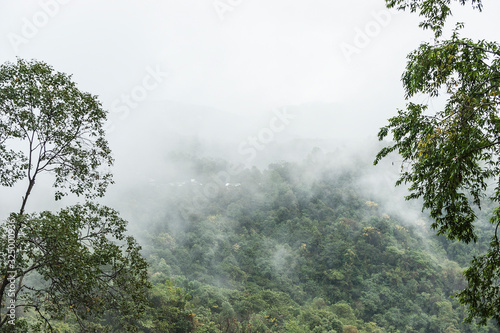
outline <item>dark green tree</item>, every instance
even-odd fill
[[[176,286],[169,280],[164,283],[159,283],[153,287],[149,294],[150,306],[147,310],[147,317],[140,326],[142,332],[169,332],[176,333],[191,332],[195,331],[195,314],[187,309],[187,305],[192,296],[185,293],[181,288]]]
[[[500,102],[500,45],[496,42],[463,38],[459,33],[464,25],[458,22],[449,39],[442,38],[445,23],[451,14],[452,0],[386,0],[387,6],[419,13],[423,18],[420,27],[431,29],[436,37],[434,43],[424,43],[408,56],[408,62],[402,79],[407,101],[416,96],[427,95],[431,98],[443,95],[447,97],[445,106],[439,110],[431,112],[426,104],[408,103],[405,110],[400,110],[379,133],[380,141],[392,133],[393,144],[382,149],[376,157],[375,164],[390,153],[396,151],[402,156],[402,170],[397,185],[408,183],[410,192],[406,199],[423,198],[423,209],[428,209],[434,221],[432,227],[438,234],[467,243],[478,240],[473,226],[477,218],[476,213],[486,202],[500,205],[500,120],[498,113]],[[489,317],[500,321],[500,246],[497,233],[500,222],[500,207],[496,208],[490,221],[496,227],[491,239],[490,249],[486,254],[474,258],[465,274],[468,284],[467,288],[458,294],[459,301],[468,306],[469,313],[467,321],[471,322],[476,316],[483,325]],[[461,5],[471,4],[474,9],[483,10],[481,0],[458,0]]]
[[[0,68],[0,185],[10,187],[21,181],[26,182],[26,189],[18,211],[12,213],[0,227],[0,249],[4,259],[0,265],[0,293],[1,297],[0,330],[13,330],[23,313],[31,310],[39,318],[38,329],[52,330],[51,321],[69,317],[78,322],[84,331],[107,329],[99,323],[104,316],[114,313],[125,329],[134,329],[134,322],[145,308],[147,286],[147,264],[139,253],[140,247],[132,237],[126,235],[126,222],[112,209],[90,202],[94,198],[102,196],[111,180],[111,174],[103,169],[112,165],[111,153],[104,135],[103,125],[106,119],[106,114],[96,96],[80,91],[68,75],[55,71],[44,62],[19,60],[15,63],[5,63]],[[26,208],[36,181],[44,172],[54,175],[55,200],[71,193],[85,197],[87,203],[70,207],[57,212],[26,213]]]

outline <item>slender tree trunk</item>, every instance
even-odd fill
[[[25,194],[22,198],[22,202],[18,217],[20,218],[24,213],[28,198],[34,186],[35,182],[35,176],[29,180],[29,184]],[[0,288],[1,302],[3,305],[2,308],[6,308],[8,304],[3,304],[4,298],[6,301],[7,298],[5,294],[7,287],[9,283],[8,278],[8,271],[7,266],[4,274]],[[14,244],[18,243],[17,242],[18,237],[21,227],[21,219],[15,221]],[[0,316],[0,328],[7,322],[8,318],[8,311],[7,311],[3,320]],[[14,259],[17,255],[17,248],[15,245],[14,250]],[[17,287],[20,289],[20,286]],[[17,275],[15,278],[17,279]],[[1,315],[1,308],[0,313]]]

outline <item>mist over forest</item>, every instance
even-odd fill
[[[373,162],[377,152],[388,143],[376,140],[376,131],[351,131],[363,119],[344,117],[341,106],[318,104],[285,107],[266,112],[258,117],[233,114],[202,107],[168,102],[145,103],[129,114],[111,114],[107,125],[108,137],[115,161],[112,170],[115,181],[101,202],[116,209],[128,223],[128,233],[136,238],[149,265],[148,272],[153,287],[145,318],[134,325],[144,332],[338,332],[341,328],[345,332],[440,332],[452,329],[462,332],[496,332],[498,328],[492,322],[485,327],[463,324],[464,308],[451,296],[465,286],[461,272],[473,255],[482,253],[487,235],[491,228],[486,222],[490,207],[483,209],[478,227],[481,241],[474,245],[465,245],[438,237],[430,230],[431,221],[419,201],[405,201],[406,186],[394,186],[400,171],[407,167],[395,153],[374,167]],[[81,200],[71,196],[54,203],[52,196],[54,192],[48,178],[41,178],[36,194],[42,196],[28,207],[28,211],[55,210]],[[67,320],[54,325],[66,330],[77,330],[74,322]],[[15,205],[19,198],[11,195],[1,203]]]
[[[471,257],[484,251],[485,238],[476,245],[465,245],[438,237],[430,230],[430,220],[418,201],[405,201],[406,186],[394,187],[399,172],[407,167],[395,154],[373,167],[374,156],[386,143],[378,141],[373,134],[348,132],[334,122],[340,115],[334,105],[307,105],[274,110],[252,120],[206,109],[200,117],[188,108],[179,113],[173,110],[180,106],[161,105],[172,109],[156,127],[132,119],[133,127],[148,126],[149,130],[143,138],[132,138],[124,146],[142,156],[139,160],[121,152],[124,168],[117,173],[117,185],[111,188],[108,204],[117,208],[130,221],[129,230],[144,245],[144,253],[151,265],[152,280],[157,286],[155,299],[167,313],[180,306],[186,311],[170,318],[172,330],[201,329],[232,332],[244,331],[325,332],[340,329],[363,332],[406,331],[438,332],[453,329],[463,332],[495,332],[497,328],[492,322],[486,327],[463,325],[464,309],[451,296],[464,285],[461,270]],[[485,223],[492,207],[485,207],[479,227],[481,237],[485,237],[492,228]],[[289,116],[289,124],[270,134],[277,114]],[[161,303],[162,282],[176,290],[169,303]],[[323,123],[313,132],[303,125],[306,121]],[[166,142],[160,152],[145,142]],[[151,321],[164,315],[151,312]],[[177,123],[185,115],[190,121]]]
[[[36,332],[251,333],[256,332],[311,333],[489,333],[500,332],[500,228],[500,148],[500,85],[499,4],[491,0],[475,1],[400,0],[339,2],[319,0],[202,0],[122,1],[118,4],[100,1],[32,0],[0,3],[0,137],[0,315],[0,332],[19,333]]]
[[[419,211],[418,204],[406,202],[403,197],[406,193],[403,186],[395,188],[394,183],[402,164],[397,155],[378,166],[372,166],[377,151],[385,144],[378,142],[376,137],[377,129],[375,125],[371,131],[366,130],[370,125],[354,114],[348,115],[338,105],[311,104],[296,106],[288,106],[264,112],[259,116],[237,115],[195,106],[156,101],[121,118],[111,115],[111,130],[109,137],[116,159],[113,172],[116,184],[110,188],[111,198],[129,193],[133,198],[135,189],[142,193],[149,188],[174,195],[176,190],[194,183],[204,183],[210,188],[200,187],[198,193],[204,202],[225,189],[226,183],[238,183],[242,173],[255,168],[264,171],[270,164],[285,162],[300,163],[313,153],[318,151],[328,156],[328,166],[334,170],[363,170],[354,184],[368,196],[376,196],[391,211],[402,211],[411,205],[415,207],[412,211]],[[189,159],[200,159],[219,165],[217,171],[207,175]],[[314,169],[297,176],[305,180],[314,178]],[[148,203],[145,199],[139,206],[147,207]],[[121,199],[112,204],[121,206]],[[126,133],[140,133],[140,135],[131,135]],[[359,132],[355,129],[359,123]],[[135,200],[141,200],[140,194]]]

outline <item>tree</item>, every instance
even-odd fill
[[[402,80],[407,100],[423,93],[431,98],[443,95],[447,96],[446,105],[436,112],[430,112],[427,105],[408,102],[406,110],[399,110],[398,115],[390,119],[388,125],[381,128],[378,134],[380,141],[392,133],[393,145],[382,149],[376,157],[375,164],[390,153],[397,151],[403,159],[401,175],[396,184],[409,183],[410,194],[405,199],[423,198],[423,209],[428,209],[434,221],[432,227],[439,234],[468,243],[477,239],[473,226],[477,219],[476,211],[486,203],[500,204],[500,120],[498,113],[500,102],[500,46],[497,42],[477,41],[461,37],[459,33],[464,25],[458,22],[449,39],[442,38],[444,25],[451,12],[451,0],[386,0],[387,6],[419,13],[424,19],[419,26],[433,30],[435,38],[434,43],[424,43],[408,56],[408,61]],[[500,246],[498,238],[498,230],[500,223],[500,207],[496,207],[490,221],[495,226],[489,251],[483,256],[475,257],[465,274],[468,284],[467,288],[458,294],[458,298],[469,310],[467,321],[471,322],[476,316],[482,325],[491,317],[500,323]],[[483,10],[481,0],[470,0],[474,9]],[[461,5],[468,4],[467,0],[458,0]]]
[[[151,305],[147,311],[147,320],[141,323],[141,330],[145,332],[192,332],[196,330],[195,324],[197,321],[193,312],[188,309],[189,300],[192,299],[190,295],[185,293],[183,289],[174,285],[172,281],[168,280],[163,283],[156,284],[152,289],[149,296]]]
[[[21,181],[26,181],[26,189],[18,212],[12,213],[0,228],[0,249],[5,259],[0,264],[0,291],[1,297],[0,330],[14,330],[14,324],[23,323],[16,313],[33,311],[39,320],[36,328],[52,330],[51,321],[68,317],[77,321],[83,330],[106,330],[99,323],[104,316],[120,318],[125,328],[133,330],[135,319],[144,311],[146,291],[148,287],[146,262],[140,254],[140,247],[132,237],[126,235],[126,223],[113,209],[91,202],[95,198],[103,196],[108,185],[112,182],[110,173],[102,169],[112,165],[111,153],[104,135],[103,124],[107,117],[97,97],[80,91],[68,75],[58,72],[43,62],[18,59],[16,63],[6,63],[0,66],[0,185],[10,187]],[[36,181],[44,173],[54,174],[55,201],[70,193],[85,197],[86,202],[57,212],[26,213],[27,204]]]

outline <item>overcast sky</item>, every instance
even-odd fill
[[[405,55],[423,40],[430,40],[430,34],[417,29],[418,18],[412,14],[388,12],[382,0],[355,0],[351,1],[317,0],[153,0],[148,1],[58,0],[21,1],[1,0],[0,5],[0,28],[2,32],[0,61],[14,60],[16,56],[43,60],[61,71],[72,74],[82,89],[98,95],[106,108],[115,110],[124,105],[134,106],[148,101],[165,100],[208,107],[234,113],[252,114],[287,105],[299,105],[307,103],[336,103],[357,116],[380,120],[380,124],[403,103],[399,79],[405,63]],[[485,13],[477,15],[467,7],[465,21],[483,36],[489,35],[498,37],[499,23],[494,26],[500,6],[490,0],[485,2]],[[147,89],[141,89],[145,81]]]
[[[405,56],[422,41],[432,41],[431,33],[419,30],[417,15],[386,10],[383,0],[356,0],[344,1],[322,0],[75,0],[0,0],[0,62],[15,61],[16,57],[41,60],[53,66],[56,70],[71,74],[81,89],[99,96],[105,108],[110,110],[111,140],[137,142],[145,158],[151,154],[153,140],[158,140],[158,132],[180,128],[178,135],[200,132],[225,137],[234,143],[229,152],[250,159],[252,153],[250,143],[243,140],[250,134],[269,136],[263,129],[273,121],[272,109],[290,107],[298,112],[288,131],[312,137],[375,137],[379,127],[404,104],[400,78],[405,65]],[[483,13],[474,12],[469,7],[455,10],[454,19],[467,22],[465,34],[471,37],[500,40],[499,1],[485,0]],[[255,122],[238,136],[224,127],[217,128],[214,123],[224,123],[234,121]],[[189,125],[194,117],[201,123],[210,123],[210,129]],[[116,154],[126,154],[127,150],[115,145]],[[209,122],[201,117],[208,111],[214,119]]]

